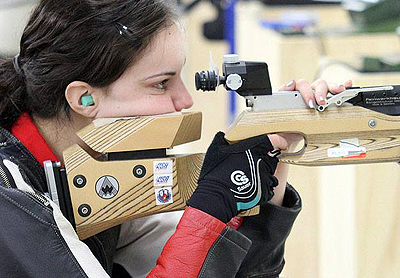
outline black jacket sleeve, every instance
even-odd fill
[[[277,277],[282,270],[284,265],[284,249],[286,240],[290,232],[294,222],[301,209],[301,198],[297,191],[292,186],[287,185],[282,207],[269,203],[261,207],[260,214],[255,216],[245,217],[242,225],[238,230],[253,242],[238,272],[236,277]]]

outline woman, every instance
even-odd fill
[[[43,0],[33,12],[21,39],[20,54],[13,58],[0,61],[0,139],[0,193],[1,221],[8,224],[0,228],[0,249],[3,256],[0,272],[2,276],[21,277],[84,277],[129,276],[138,277],[146,274],[155,266],[149,275],[153,277],[173,277],[177,275],[184,277],[223,277],[257,275],[277,276],[283,268],[283,251],[284,243],[301,206],[300,198],[294,189],[286,184],[287,166],[279,165],[274,178],[278,160],[271,154],[276,149],[288,149],[294,140],[287,135],[260,136],[229,147],[223,139],[223,134],[217,134],[207,153],[197,190],[193,195],[175,233],[168,241],[156,265],[157,251],[149,255],[148,246],[164,246],[165,240],[135,243],[142,236],[128,237],[134,222],[123,225],[121,236],[119,226],[85,240],[86,245],[79,241],[71,227],[62,216],[58,208],[45,197],[46,184],[41,163],[46,159],[62,161],[62,151],[79,141],[75,133],[96,118],[161,114],[191,108],[193,101],[182,81],[180,74],[186,59],[183,44],[183,36],[173,10],[165,1],[151,0],[112,0],[94,1],[90,0],[48,1]],[[316,102],[323,103],[328,90],[336,94],[345,88],[320,80],[310,85],[302,80],[284,85],[285,90],[299,90],[311,108]],[[242,181],[256,191],[245,196],[237,194],[225,174],[240,167]],[[260,215],[244,219],[234,218],[238,213],[257,204],[262,205]],[[169,235],[175,227],[176,222],[160,224],[148,217],[148,227],[157,228]],[[131,261],[130,249],[124,245],[132,245],[147,263]]]

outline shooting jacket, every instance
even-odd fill
[[[56,158],[30,118],[24,114],[12,129],[19,139],[5,129],[0,128],[0,224],[0,253],[2,258],[0,266],[0,277],[109,277],[111,267],[119,232],[118,228],[110,229],[83,242],[79,240],[71,225],[63,216],[59,208],[46,196],[47,188],[42,164],[44,160]],[[259,215],[245,218],[236,218],[228,225],[201,211],[190,207],[186,209],[174,235],[170,238],[149,277],[277,277],[284,265],[283,253],[286,239],[301,208],[301,201],[297,192],[288,184],[282,207],[271,204],[263,206]]]

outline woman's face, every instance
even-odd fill
[[[189,108],[193,105],[193,100],[186,88],[181,78],[181,72],[186,59],[185,54],[183,33],[178,25],[174,24],[159,33],[158,33],[140,59],[134,63],[134,65],[127,69],[119,79],[106,88],[100,88],[100,99],[96,117],[116,117],[163,114],[178,111]]]

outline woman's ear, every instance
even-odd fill
[[[65,96],[69,105],[72,110],[81,115],[88,118],[93,118],[96,116],[98,107],[98,92],[94,90],[92,86],[85,82],[79,81],[72,81],[67,87],[65,91]]]

